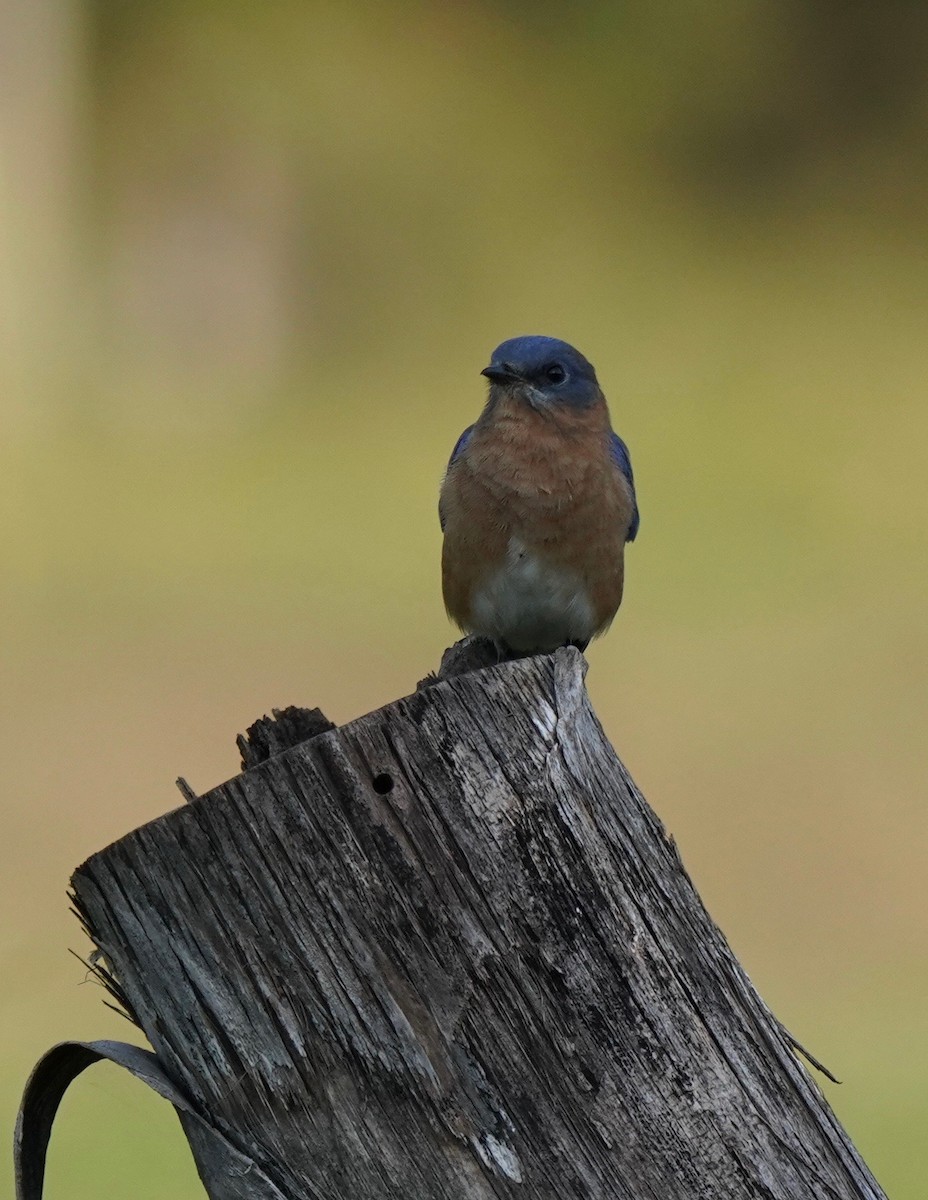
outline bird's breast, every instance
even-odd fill
[[[485,430],[475,429],[465,455],[450,467],[441,496],[446,529],[443,556],[444,594],[449,613],[462,625],[519,649],[549,649],[568,641],[586,641],[609,624],[621,600],[624,571],[624,544],[632,513],[630,492],[608,454],[608,434],[597,428],[573,430],[569,437],[543,420],[531,428],[521,421],[502,421]]]
[[[503,560],[473,588],[470,607],[472,628],[517,651],[548,650],[569,642],[587,642],[596,631],[597,623],[586,586],[577,572],[561,566],[531,549],[514,534],[509,540]]]

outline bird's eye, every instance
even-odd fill
[[[556,384],[562,383],[566,377],[566,372],[562,365],[558,363],[552,363],[544,368],[544,373],[549,382]]]

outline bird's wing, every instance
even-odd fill
[[[448,465],[449,469],[454,464],[466,446],[475,426],[471,425],[465,429],[458,439],[451,454]],[[445,524],[445,519],[441,505],[441,500],[439,500],[439,515],[440,525],[443,531]]]
[[[633,505],[632,517],[626,541],[634,541],[640,525],[640,519],[635,490],[634,477],[628,447],[617,434],[612,433],[610,448],[612,459],[627,481],[630,487]]]
[[[472,425],[465,429],[458,439],[455,445],[449,460],[449,466],[454,463],[464,449],[475,427]]]

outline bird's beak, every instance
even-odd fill
[[[500,366],[490,365],[482,370],[481,374],[490,380],[494,383],[509,383],[521,381],[521,376],[511,368],[507,366]]]

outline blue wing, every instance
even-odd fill
[[[465,429],[458,439],[454,447],[448,463],[449,468],[453,465],[464,449],[475,426],[472,425]],[[439,501],[439,517],[441,529],[444,530],[445,522],[441,507],[441,501]]]
[[[613,460],[628,482],[631,490],[633,505],[633,514],[626,541],[634,541],[640,525],[640,519],[635,490],[634,477],[628,448],[624,442],[617,434],[613,433],[610,446],[611,453]]]
[[[453,464],[465,447],[475,427],[472,425],[465,429],[458,439],[455,445],[449,460],[449,466]]]

